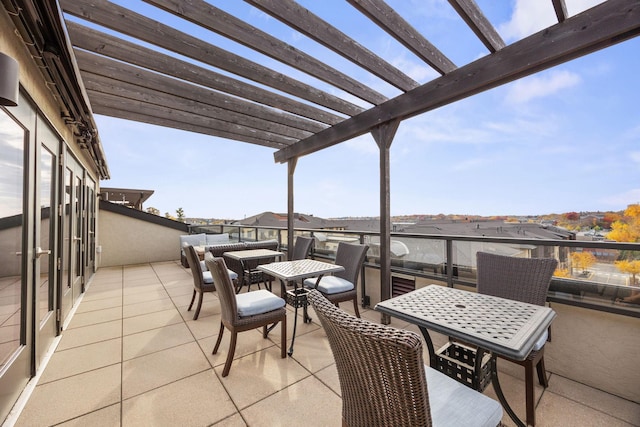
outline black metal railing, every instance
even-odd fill
[[[445,283],[450,287],[461,286],[475,287],[475,254],[480,250],[516,256],[539,257],[555,257],[559,262],[558,274],[553,277],[548,297],[550,301],[635,317],[640,317],[640,285],[630,283],[633,276],[617,271],[614,262],[622,251],[640,251],[640,243],[624,243],[605,241],[594,241],[487,237],[483,236],[441,235],[395,232],[391,234],[392,244],[391,273],[423,278]],[[312,254],[314,258],[330,260],[334,258],[337,244],[343,240],[370,244],[370,248],[365,267],[379,269],[379,233],[373,232],[298,228],[294,230],[295,234],[315,237],[316,241]],[[283,250],[287,250],[288,232],[287,228],[232,225],[191,226],[191,233],[228,233],[232,241],[249,241],[275,239],[279,241]],[[571,260],[571,253],[587,251],[594,253],[596,263],[587,269],[574,269]],[[362,285],[363,305],[369,305],[364,279]],[[627,302],[637,294],[637,302]]]

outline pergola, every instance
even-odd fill
[[[384,299],[390,292],[390,221],[389,152],[396,131],[401,121],[635,37],[640,33],[640,2],[636,0],[609,0],[579,14],[568,16],[565,0],[548,0],[557,18],[557,23],[530,36],[507,45],[474,0],[448,0],[450,5],[486,48],[487,55],[465,64],[456,65],[383,0],[350,0],[334,5],[336,15],[344,8],[354,8],[436,72],[432,80],[420,83],[346,34],[292,0],[244,0],[249,4],[353,63],[397,90],[398,95],[390,98],[363,82],[268,33],[251,25],[241,16],[234,16],[201,0],[144,0],[150,5],[183,20],[238,43],[311,76],[334,90],[330,91],[304,82],[177,29],[168,23],[161,22],[105,0],[59,0],[66,17],[66,28],[81,77],[93,113],[196,132],[273,148],[275,161],[288,164],[288,247],[293,248],[294,174],[298,158],[370,132],[379,147],[380,182],[381,294]],[[109,33],[98,30],[96,26],[110,29]],[[164,52],[177,53],[183,59]]]

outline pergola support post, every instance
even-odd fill
[[[288,211],[287,220],[287,244],[288,252],[287,259],[291,259],[293,254],[294,238],[294,189],[294,175],[297,162],[297,157],[288,159],[288,171],[287,178],[288,182],[287,205],[287,213]]]
[[[390,209],[390,148],[394,137],[401,121],[397,119],[385,123],[373,129],[371,133],[379,148],[380,156],[380,263],[380,297],[382,301],[391,298],[391,279],[390,234],[391,230]],[[390,320],[389,316],[383,314],[381,320],[382,324],[389,324]]]

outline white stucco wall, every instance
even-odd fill
[[[100,210],[98,218],[98,240],[97,245],[101,247],[101,251],[96,254],[98,267],[103,267],[164,261],[179,260],[180,256],[179,236],[187,233],[183,231],[176,230],[108,211]]]

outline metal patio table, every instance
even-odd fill
[[[345,267],[329,263],[308,259],[287,261],[260,265],[257,268],[263,272],[279,279],[281,283],[281,294],[288,304],[294,307],[295,311],[293,335],[289,351],[289,357],[293,354],[294,343],[296,334],[298,308],[303,307],[303,319],[306,324],[311,320],[307,313],[308,302],[307,297],[308,290],[303,287],[298,288],[298,282],[311,277],[318,277],[316,284],[325,274],[343,271]],[[286,290],[286,282],[294,282],[294,289],[290,290]]]
[[[256,260],[268,260],[274,258],[279,258],[285,255],[281,252],[268,249],[247,249],[249,250],[244,250],[224,252],[223,255],[239,261],[242,267],[242,271],[243,273],[241,282],[239,280],[239,285],[236,290],[236,293],[240,292],[242,285],[246,282],[250,288],[253,279],[253,275],[260,272],[256,269],[247,268],[247,261]]]
[[[457,380],[481,391],[486,385],[482,380],[481,376],[485,375],[492,383],[497,396],[504,409],[518,426],[525,425],[516,415],[508,404],[499,384],[496,359],[498,355],[517,360],[524,360],[550,325],[556,315],[552,308],[436,285],[431,285],[379,303],[375,306],[375,310],[417,325],[422,333],[429,351],[431,367],[451,375],[450,366],[452,361],[457,365]],[[472,355],[458,350],[469,348],[462,346],[453,351],[450,343],[435,352],[428,330],[432,330],[478,347],[470,350]],[[470,381],[461,380],[460,373],[465,371],[466,361],[470,362],[469,374]]]

